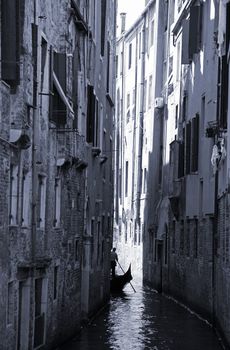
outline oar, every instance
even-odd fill
[[[119,266],[123,272],[124,274],[125,272],[124,270],[118,261],[117,262]],[[130,284],[135,293],[136,293],[136,291],[131,282],[129,281]]]

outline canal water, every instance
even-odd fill
[[[140,283],[139,287],[135,285],[136,293],[132,290],[130,286],[126,287],[122,295],[112,296],[110,302],[87,327],[82,329],[81,334],[60,349],[63,350],[105,350],[109,349],[116,350],[145,350],[149,349],[154,350],[221,350],[222,348],[216,336],[207,322],[203,321],[180,305],[156,292],[148,287],[142,287]]]

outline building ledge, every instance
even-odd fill
[[[29,270],[35,268],[44,268],[48,267],[51,263],[52,259],[49,257],[45,256],[45,257],[34,258],[36,259],[34,261],[28,260],[30,261],[22,261],[18,263],[17,268],[20,269]]]

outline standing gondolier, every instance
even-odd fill
[[[118,256],[116,252],[116,248],[113,248],[111,252],[111,259],[110,257],[111,263],[112,277],[115,277],[115,268],[117,264],[116,262],[118,261]]]

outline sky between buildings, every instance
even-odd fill
[[[125,12],[127,13],[126,18],[126,29],[129,29],[142,12],[145,6],[145,0],[118,0],[118,4],[117,21],[117,36],[119,36],[120,32],[120,14],[121,12]]]

